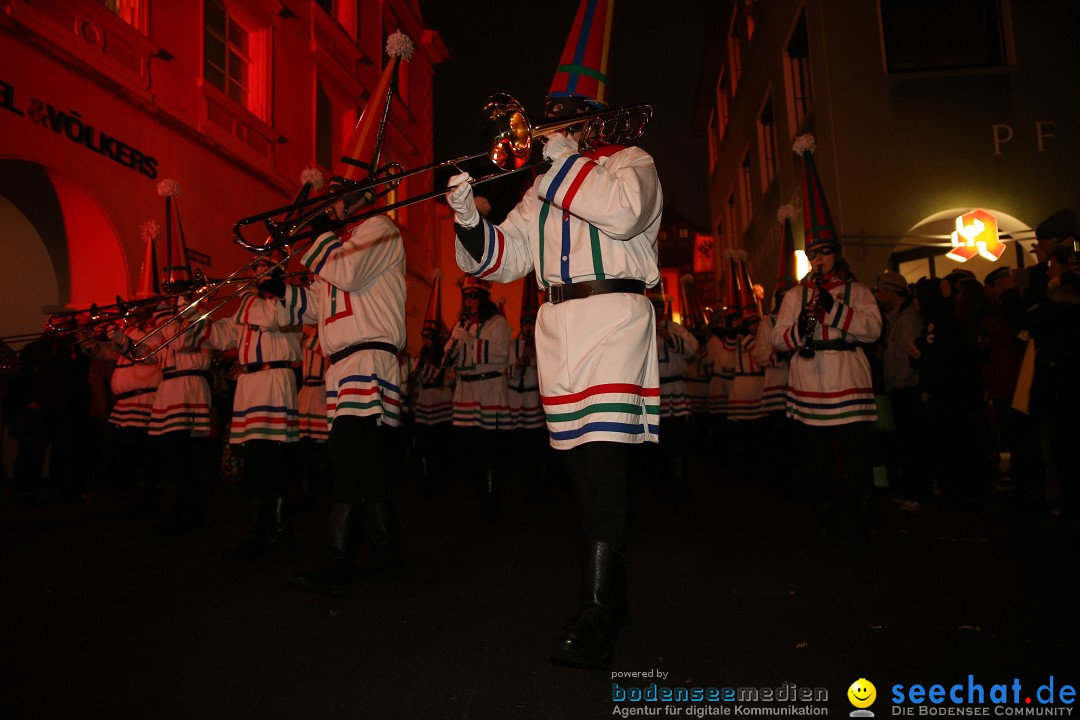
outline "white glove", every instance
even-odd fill
[[[543,148],[543,157],[549,160],[556,161],[578,152],[578,144],[564,133],[558,132],[548,137]]]
[[[455,212],[457,224],[465,228],[475,227],[480,222],[480,216],[477,210],[471,184],[469,182],[471,176],[467,173],[460,173],[450,178],[448,182],[448,189],[446,193],[446,199],[449,205]]]

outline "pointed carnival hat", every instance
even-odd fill
[[[819,175],[813,157],[816,146],[815,138],[810,133],[796,137],[792,150],[803,158],[804,168],[803,185],[804,231],[805,235],[804,250],[808,251],[823,245],[841,245],[840,240],[831,217]]]
[[[140,227],[140,233],[145,245],[144,259],[140,268],[139,279],[134,298],[145,299],[161,295],[161,289],[155,244],[161,237],[161,228],[155,220],[151,219],[143,223]]]
[[[576,114],[607,107],[607,75],[615,0],[581,0],[573,25],[547,96],[545,111],[546,117],[553,117]]]
[[[178,202],[181,189],[178,180],[167,178],[159,182],[157,186],[158,194],[165,198],[165,265],[162,269],[162,286],[167,289],[172,288],[181,288],[192,283],[192,273],[188,258],[186,244],[182,227]]]
[[[799,279],[797,275],[796,254],[792,221],[796,215],[795,206],[786,203],[777,210],[777,220],[783,227],[780,246],[775,293],[778,297],[788,290],[798,285]]]
[[[424,318],[421,335],[425,337],[446,337],[449,332],[443,319],[441,303],[441,280],[444,272],[439,268],[435,268],[432,273],[432,288]]]
[[[745,251],[740,251],[738,256],[740,281],[738,292],[741,315],[744,319],[756,317],[761,318],[760,298],[758,292],[759,286],[755,286],[752,282],[748,266],[748,258]]]
[[[541,295],[541,291],[538,287],[534,271],[524,277],[519,324],[535,324],[537,317],[539,308],[542,302]]]
[[[728,260],[727,275],[724,298],[724,316],[739,316],[741,308],[740,302],[741,294],[740,288],[742,283],[741,273],[739,268],[738,251],[731,249],[726,249],[723,256]]]
[[[386,52],[390,59],[371,95],[349,139],[344,146],[339,161],[333,171],[331,184],[345,184],[361,182],[379,168],[385,130],[397,81],[397,77],[401,61],[410,61],[414,48],[411,38],[398,30],[387,37]]]
[[[686,273],[680,277],[679,288],[682,311],[682,325],[692,332],[698,332],[709,326],[709,316],[702,306],[695,290],[693,273]]]

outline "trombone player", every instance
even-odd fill
[[[400,368],[396,355],[406,341],[405,312],[405,251],[400,231],[388,217],[377,213],[344,232],[321,232],[300,260],[315,275],[312,287],[283,287],[282,300],[294,323],[316,324],[328,365],[325,376],[329,433],[328,448],[333,484],[326,561],[310,571],[295,573],[288,585],[307,591],[341,593],[348,591],[354,579],[353,559],[355,527],[362,523],[370,551],[369,561],[354,570],[356,578],[364,581],[401,573],[402,563],[397,519],[388,497],[392,452],[400,423]],[[378,164],[385,122],[400,58],[411,56],[412,44],[405,35],[396,32],[387,39],[387,50],[392,57],[335,170],[331,186],[362,182]],[[375,199],[366,193],[350,208],[341,199],[325,214],[317,215],[311,225],[317,232]]]
[[[659,381],[653,311],[644,289],[659,282],[656,242],[662,207],[662,193],[653,158],[641,148],[610,145],[587,150],[580,147],[581,127],[550,135],[542,152],[551,163],[501,225],[492,225],[478,213],[467,173],[450,178],[447,199],[455,213],[457,265],[470,276],[497,282],[510,282],[534,272],[547,300],[538,312],[535,335],[539,382],[552,447],[564,451],[584,541],[582,606],[578,617],[564,630],[550,656],[555,663],[581,667],[610,667],[619,624],[629,617],[626,592],[627,477],[630,445],[658,441]],[[547,101],[546,116],[560,118],[605,107],[605,48],[611,24],[606,2],[582,2]],[[573,57],[578,47],[585,47],[584,58]],[[589,34],[578,43],[583,27]]]

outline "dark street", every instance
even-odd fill
[[[35,506],[4,504],[2,514],[8,605],[4,664],[6,717],[241,718],[599,718],[613,715],[611,672],[569,670],[549,663],[546,652],[575,606],[574,529],[569,503],[528,504],[524,487],[514,486],[504,497],[502,522],[493,528],[473,524],[478,499],[459,484],[449,498],[424,497],[411,480],[396,486],[408,565],[406,577],[355,587],[348,597],[310,595],[285,587],[290,572],[318,561],[326,516],[312,513],[297,519],[298,550],[242,566],[223,558],[239,536],[243,512],[234,486],[214,488],[205,529],[168,540],[150,538],[150,520],[130,520],[119,498],[56,500]],[[691,502],[654,501],[652,488],[641,489],[631,545],[630,599],[634,622],[622,632],[616,651],[615,672],[663,670],[669,686],[826,688],[830,715],[850,712],[845,690],[859,677],[877,683],[879,717],[893,684],[962,682],[971,674],[986,686],[1018,679],[1030,690],[1054,675],[1058,684],[1074,681],[1077,634],[1074,610],[1076,535],[1047,515],[1020,508],[1001,490],[982,509],[949,509],[939,503],[926,514],[905,513],[886,494],[881,496],[881,546],[872,550],[856,549],[846,525],[841,539],[819,542],[809,503],[778,503],[768,490],[698,464]]]

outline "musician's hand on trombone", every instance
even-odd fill
[[[578,143],[570,137],[565,132],[555,132],[546,138],[542,153],[544,158],[552,161],[556,161],[563,158],[578,152]]]
[[[467,173],[460,173],[451,177],[448,182],[448,189],[446,193],[446,200],[456,216],[455,220],[457,224],[465,228],[473,228],[480,222],[480,216],[475,201],[471,181],[471,176]]]

